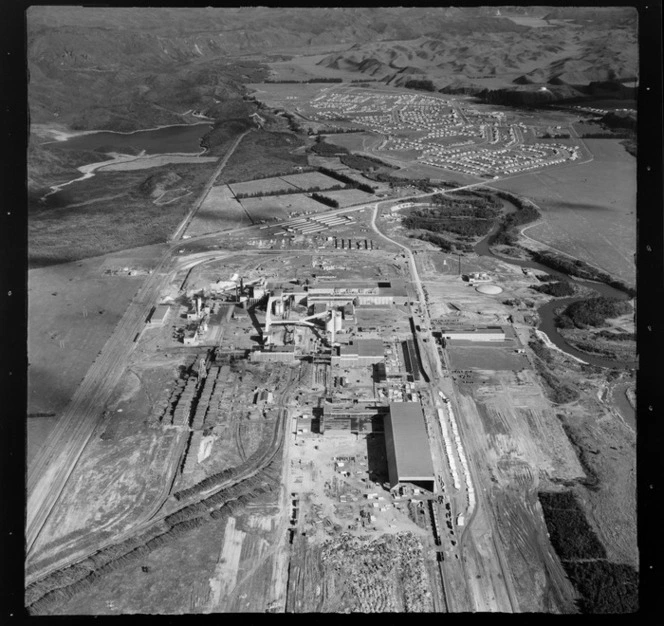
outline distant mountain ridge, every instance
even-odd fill
[[[568,86],[572,88],[602,81],[627,82],[638,78],[638,55],[635,21],[620,22],[601,20],[589,28],[560,24],[544,28],[517,27],[513,30],[486,30],[486,19],[470,32],[443,34],[436,37],[422,37],[415,40],[395,42],[378,41],[354,46],[345,52],[330,54],[319,62],[320,66],[361,73],[395,86],[403,86],[414,76],[430,79],[438,90],[463,90],[477,92],[487,89],[508,88],[512,85]],[[551,92],[565,93],[566,98],[571,91],[551,88]],[[613,18],[624,13],[612,12]]]
[[[554,27],[534,28],[497,16],[494,7],[455,8],[405,7],[369,8],[276,8],[256,7],[175,9],[174,8],[32,7],[27,11],[30,121],[79,130],[103,129],[129,131],[156,125],[181,122],[184,111],[195,110],[215,118],[243,115],[241,101],[244,83],[266,79],[268,69],[257,60],[273,53],[304,52],[311,46],[349,44],[345,52],[328,55],[320,63],[322,67],[339,68],[401,87],[411,80],[430,79],[436,88],[474,93],[497,89],[530,90],[531,85],[549,85],[551,94],[598,81],[617,81],[637,78],[636,13],[632,9],[501,7],[501,13],[559,20]]]

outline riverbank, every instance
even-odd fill
[[[132,131],[116,131],[105,129],[82,131],[75,131],[66,129],[62,130],[49,126],[41,124],[35,124],[31,126],[30,131],[33,134],[40,137],[52,138],[52,141],[43,142],[42,145],[65,142],[73,138],[102,133],[110,133],[120,135],[131,135],[143,132],[148,132],[170,128],[189,126],[210,125],[215,121],[211,118],[205,118],[206,121],[201,121],[189,123],[162,125],[151,128],[143,129],[139,129]]]
[[[489,234],[474,246],[475,253],[481,256],[491,257],[500,261],[528,270],[535,270],[555,276],[561,280],[570,280],[570,273],[561,270],[566,269],[580,273],[588,279],[583,280],[571,273],[576,284],[602,296],[624,300],[630,297],[630,288],[606,275],[599,276],[612,282],[597,282],[597,272],[584,262],[571,259],[561,260],[552,253],[539,253],[536,261],[532,259],[533,252],[517,244],[516,250],[523,250],[531,258],[516,258],[496,253],[492,246],[500,225],[496,225]],[[613,369],[635,369],[637,365],[636,361],[623,361],[593,354],[579,350],[568,342],[560,333],[555,322],[557,310],[577,301],[583,300],[585,296],[580,295],[567,298],[556,298],[540,306],[537,310],[540,322],[537,329],[547,336],[552,345],[573,358],[599,367]],[[507,197],[502,196],[503,201],[512,202]],[[515,206],[515,212],[519,208]],[[544,260],[546,264],[539,261]]]

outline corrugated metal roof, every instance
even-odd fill
[[[435,480],[428,438],[425,427],[424,417],[420,403],[416,402],[396,402],[389,405],[390,411],[389,416],[385,420],[385,430],[386,448],[390,481],[393,486],[398,482],[406,482],[410,480]]]

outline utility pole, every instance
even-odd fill
[[[462,255],[458,254],[458,274],[461,275],[461,256]]]

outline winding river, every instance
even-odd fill
[[[587,363],[605,368],[626,370],[636,368],[636,361],[621,361],[593,355],[576,349],[572,346],[560,335],[555,324],[555,310],[562,308],[573,302],[585,299],[581,296],[563,298],[556,298],[540,306],[537,310],[540,320],[538,329],[546,334],[554,345],[566,353]],[[571,277],[563,273],[531,260],[522,260],[496,254],[490,249],[496,234],[498,224],[479,243],[475,245],[474,250],[478,255],[490,257],[515,266],[542,271],[562,279],[569,280]],[[592,281],[586,281],[572,278],[575,283],[594,290],[601,296],[623,300],[629,299],[626,294],[606,284]],[[517,209],[512,203],[503,200],[504,205],[508,212],[512,212]]]

